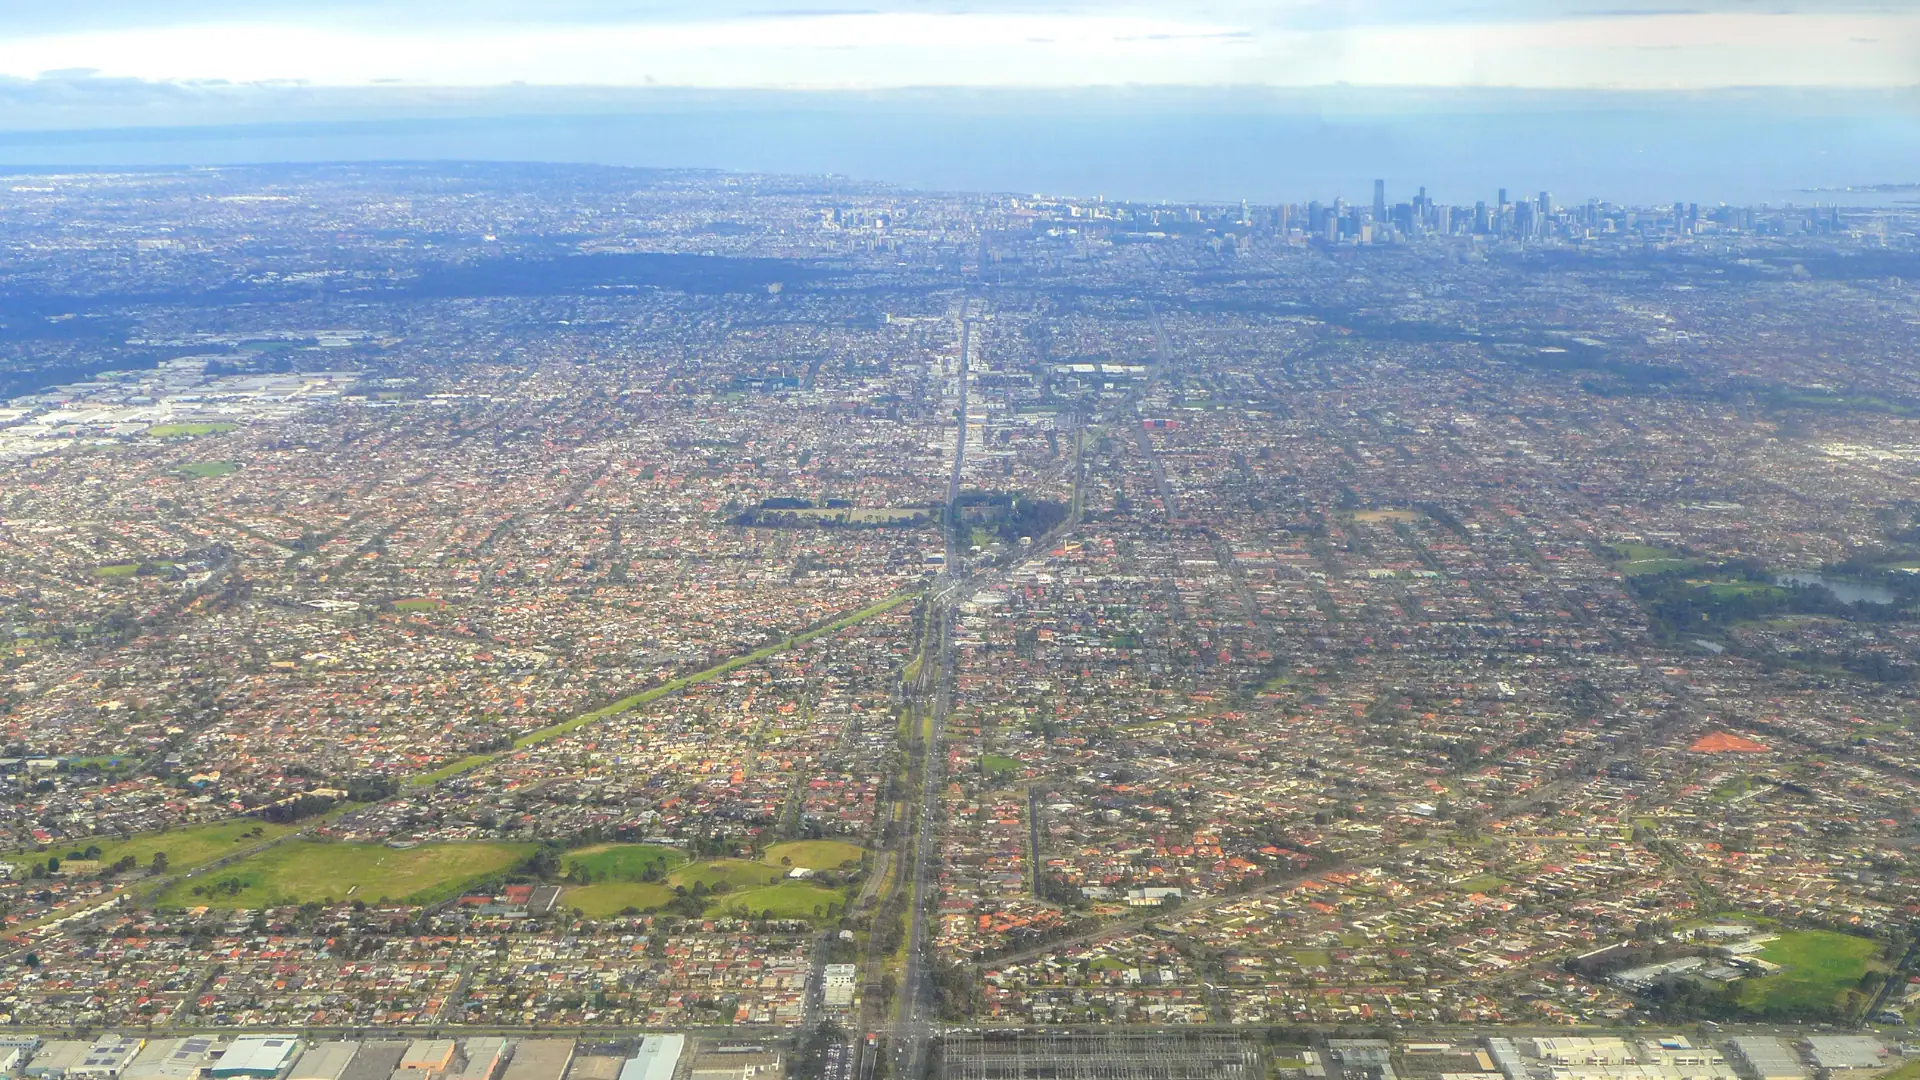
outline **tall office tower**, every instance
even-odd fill
[[[1491,225],[1492,221],[1488,206],[1484,201],[1478,201],[1475,206],[1473,226],[1473,231],[1482,235],[1492,231]]]
[[[1498,191],[1497,207],[1504,208],[1508,205],[1508,190],[1502,186]]]
[[[1445,204],[1439,204],[1434,207],[1433,222],[1434,231],[1442,235],[1449,235],[1452,231],[1452,206]]]
[[[1373,204],[1373,217],[1376,222],[1385,220],[1387,213],[1385,190],[1385,184],[1383,179],[1376,179],[1374,183]]]
[[[1552,200],[1549,192],[1545,191],[1541,191],[1538,196],[1537,207],[1539,213],[1543,219],[1552,213]]]

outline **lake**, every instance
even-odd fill
[[[1884,605],[1894,605],[1897,601],[1895,594],[1883,587],[1848,581],[1826,579],[1821,574],[1805,573],[1789,573],[1775,576],[1775,584],[1785,587],[1800,586],[1823,586],[1843,602],[1849,604],[1870,603]]]

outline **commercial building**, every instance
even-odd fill
[[[830,1008],[848,1008],[852,1005],[857,975],[856,964],[827,964],[823,970],[823,1003]]]

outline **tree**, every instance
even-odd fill
[[[169,860],[167,854],[163,851],[157,851],[152,855],[151,865],[152,869],[155,874],[165,873],[168,869],[169,865]]]
[[[560,870],[560,861],[558,853],[553,847],[543,845],[528,858],[524,865],[525,871],[532,876],[545,880],[557,876]]]

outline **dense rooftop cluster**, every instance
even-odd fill
[[[1905,1021],[1920,781],[1920,378],[1913,360],[1920,217],[1908,209],[1557,206],[1547,197],[1480,207],[1167,207],[1032,197],[909,194],[837,181],[601,170],[395,166],[18,176],[0,196],[0,348],[8,398],[0,414],[0,841],[8,846],[0,1014],[36,1028],[800,1027],[823,1017],[913,1040],[931,1023],[1315,1026]],[[1585,1078],[1534,1045],[1445,1052],[1450,1072]],[[1638,1069],[1737,1068],[1652,1041],[1619,1049]],[[1342,1080],[1318,1048],[1285,1070]]]

